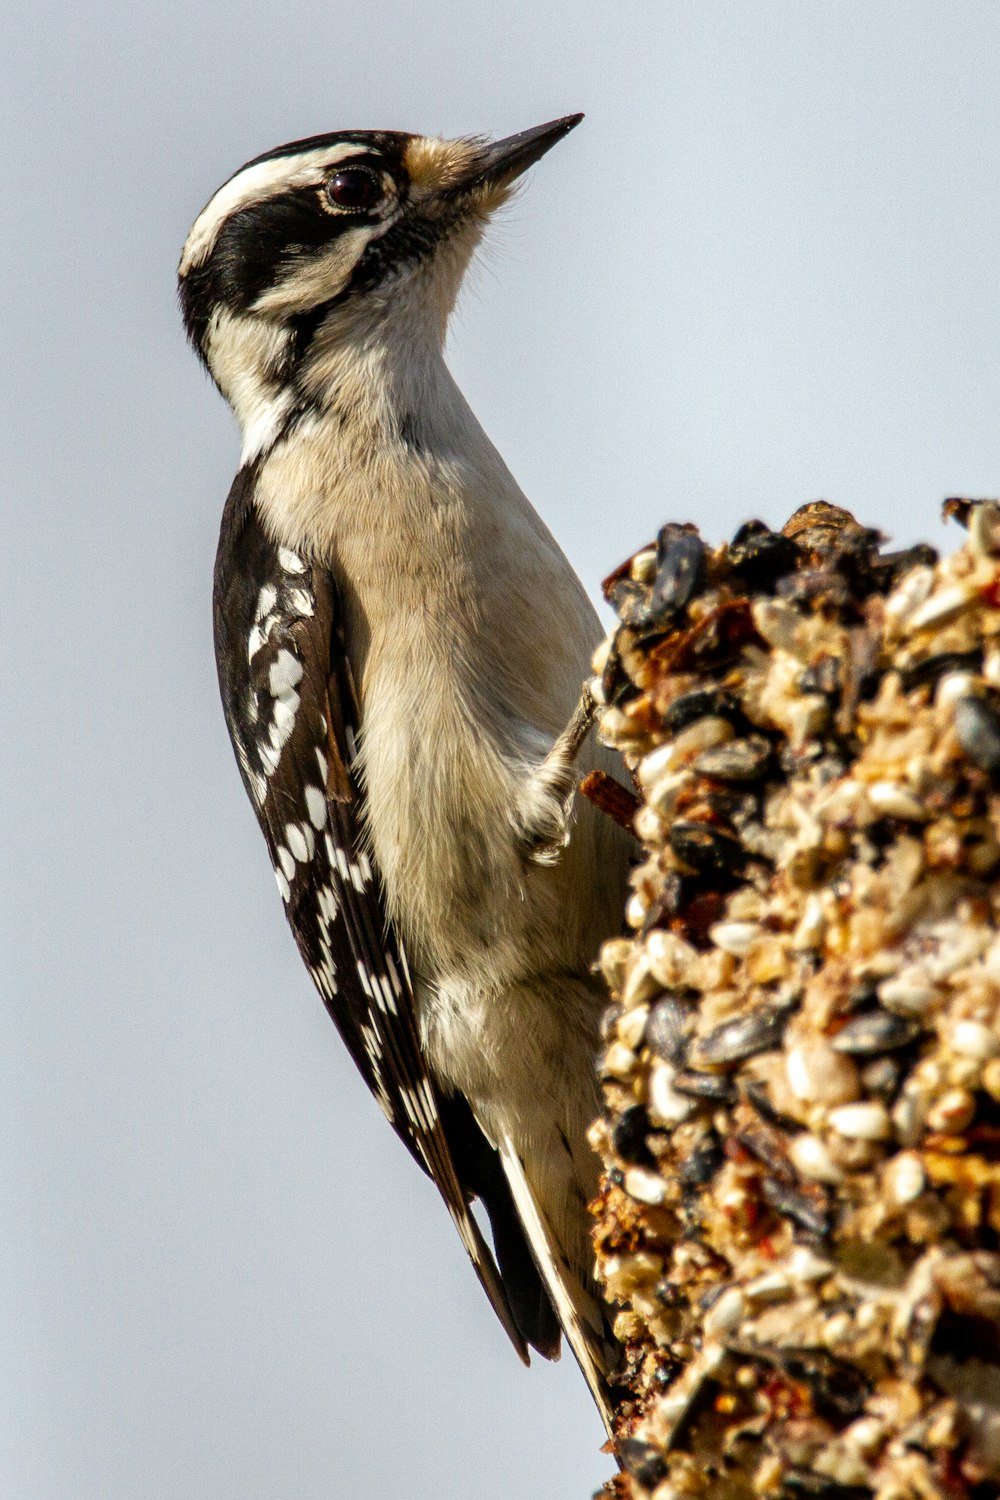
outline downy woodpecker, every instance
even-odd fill
[[[214,615],[219,680],[227,725],[301,955],[355,1062],[397,1133],[440,1191],[496,1313],[519,1354],[557,1357],[562,1326],[607,1422],[606,1378],[615,1349],[592,1279],[587,1203],[599,1175],[584,1133],[598,1106],[594,1070],[602,995],[590,968],[602,939],[620,929],[628,855],[626,835],[573,796],[577,776],[600,762],[580,689],[601,627],[569,563],[493,448],[451,377],[443,357],[447,319],[484,226],[522,173],[579,122],[574,115],[495,143],[353,130],[296,141],[250,161],[221,187],[195,221],[179,262],[180,300],[188,334],[243,429],[242,461],[225,506],[215,572]],[[491,1220],[492,1251],[470,1210],[478,1196]]]

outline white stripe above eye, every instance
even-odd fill
[[[185,244],[179,267],[179,275],[183,277],[206,260],[213,250],[223,225],[230,216],[241,209],[291,189],[320,184],[331,167],[345,158],[365,155],[369,149],[361,142],[344,141],[334,145],[272,158],[243,167],[218,190],[196,219]]]

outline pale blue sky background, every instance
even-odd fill
[[[506,133],[582,108],[588,121],[544,161],[500,230],[453,327],[452,365],[483,422],[589,585],[669,519],[695,519],[716,539],[753,513],[773,521],[822,494],[906,540],[940,537],[940,498],[1000,491],[997,229],[999,8],[991,3],[768,2],[489,4],[213,0],[69,5],[15,3],[5,16],[1,208],[6,282],[0,610],[4,759],[0,1083],[0,1494],[21,1500],[329,1500],[333,1497],[586,1500],[605,1471],[598,1422],[572,1363],[522,1371],[488,1309],[446,1216],[364,1092],[300,966],[224,734],[210,650],[210,578],[216,528],[238,449],[232,421],[182,342],[172,286],[179,245],[203,201],[242,160],[291,137],[349,126]]]

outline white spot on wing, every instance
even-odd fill
[[[299,588],[290,590],[288,597],[288,603],[289,611],[303,618],[311,618],[314,613],[314,603],[312,595],[304,589]]]
[[[335,976],[335,967],[329,955],[325,954],[319,961],[311,966],[311,972],[323,996],[331,997],[337,993],[337,986]]]
[[[300,862],[306,862],[309,857],[309,851],[306,840],[298,824],[288,823],[285,827],[285,836],[288,847],[294,859]]]
[[[326,923],[330,924],[336,920],[339,909],[335,894],[331,887],[324,885],[318,888],[316,895],[317,903],[321,916]]]
[[[258,622],[272,610],[277,600],[277,590],[274,585],[267,583],[262,586],[259,592],[255,617]]]
[[[418,1100],[413,1090],[406,1086],[402,1086],[399,1091],[400,1097],[409,1120],[421,1130],[425,1127],[421,1115]]]
[[[438,1120],[436,1104],[426,1079],[421,1079],[414,1088],[404,1087],[400,1089],[400,1096],[409,1119],[420,1130],[430,1134]]]
[[[436,1124],[438,1119],[438,1112],[436,1102],[430,1085],[427,1079],[421,1079],[418,1086],[423,1098],[428,1117],[432,1124]]]
[[[289,689],[274,699],[272,713],[272,723],[269,737],[273,746],[280,751],[293,732],[296,714],[301,700],[295,689]]]
[[[304,573],[306,569],[306,565],[302,558],[292,549],[284,547],[278,547],[278,563],[285,572],[296,575]]]
[[[347,858],[343,849],[338,846],[333,849],[333,861],[342,879],[346,884],[350,879],[349,865]]]
[[[274,873],[279,891],[284,902],[287,903],[290,899],[291,890],[288,880],[281,869],[276,869]]]
[[[283,846],[278,846],[276,853],[276,857],[280,866],[281,870],[289,881],[293,878],[295,870],[295,861],[289,850]]]
[[[397,1015],[398,1011],[394,994],[389,979],[384,975],[379,975],[378,981],[382,999],[380,1008],[390,1014]]]
[[[319,788],[309,785],[305,789],[304,795],[309,819],[316,830],[320,831],[325,827],[327,816],[327,805],[325,795]]]
[[[289,650],[282,648],[269,669],[268,682],[271,696],[277,699],[296,687],[304,675],[304,669],[300,660]]]

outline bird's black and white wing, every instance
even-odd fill
[[[261,524],[253,502],[255,474],[251,466],[238,474],[226,504],[216,564],[214,603],[216,650],[224,711],[241,772],[266,840],[278,885],[301,955],[351,1055],[393,1127],[441,1193],[497,1315],[523,1360],[529,1343],[550,1358],[558,1352],[558,1324],[531,1257],[499,1158],[480,1131],[464,1098],[439,1094],[419,1045],[413,990],[406,961],[386,916],[380,879],[362,845],[360,808],[362,794],[352,771],[359,713],[343,641],[336,584],[328,571],[272,541]],[[492,1255],[470,1211],[470,1200],[481,1196],[490,1217],[497,1259]]]

